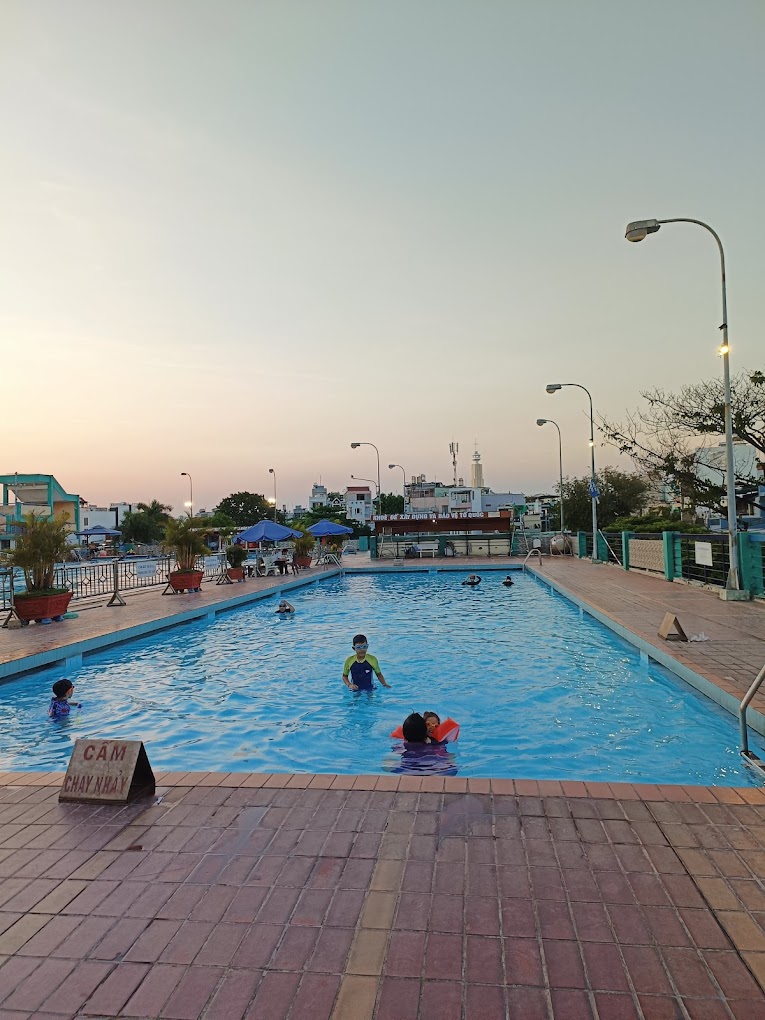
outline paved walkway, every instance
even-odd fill
[[[160,803],[120,808],[56,804],[58,777],[27,774],[0,788],[0,1016],[4,1020],[59,1020],[117,1016],[171,1020],[686,1020],[762,1020],[765,1014],[765,792],[452,779],[448,778],[225,775],[164,776]]]

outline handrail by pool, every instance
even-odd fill
[[[765,664],[757,675],[757,676],[744,697],[740,703],[739,712],[741,740],[741,754],[749,764],[761,771],[765,771],[765,763],[755,754],[749,750],[748,737],[748,728],[746,718],[747,707],[765,680]]]

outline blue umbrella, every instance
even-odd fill
[[[282,525],[271,520],[266,519],[259,522],[245,531],[236,536],[235,543],[256,543],[264,541],[279,542],[302,536],[302,532]]]
[[[97,525],[90,528],[77,532],[76,535],[81,536],[86,536],[90,537],[95,536],[108,537],[118,536],[122,534],[121,530],[107,528],[101,525]]]
[[[311,526],[307,530],[316,538],[353,534],[353,529],[333,522],[325,519],[323,519],[316,524]]]

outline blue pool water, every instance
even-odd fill
[[[50,687],[63,671],[45,670],[0,686],[1,769],[64,768],[76,736],[143,738],[154,767],[183,770],[292,771],[379,773],[401,767],[401,746],[388,736],[410,711],[432,709],[461,723],[461,739],[426,765],[462,775],[732,785],[757,783],[738,755],[736,720],[654,663],[641,664],[638,651],[530,576],[516,575],[515,587],[503,589],[499,573],[486,572],[480,588],[461,587],[462,573],[346,575],[301,588],[289,595],[298,612],[287,619],[275,615],[275,598],[89,656],[81,668],[68,672],[85,707],[67,720],[53,723],[45,717]],[[341,668],[355,632],[366,632],[392,690],[352,693],[341,684]],[[753,747],[765,757],[759,737]]]

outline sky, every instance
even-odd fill
[[[307,503],[313,481],[338,489],[377,472],[375,451],[352,440],[378,445],[383,491],[400,491],[402,473],[451,480],[450,441],[459,442],[459,474],[467,478],[476,443],[494,491],[550,491],[558,478],[557,432],[535,420],[550,417],[562,427],[565,475],[589,472],[587,397],[580,389],[544,392],[549,381],[587,385],[597,413],[619,420],[654,385],[671,389],[719,375],[720,260],[712,236],[690,224],[668,225],[639,245],[623,240],[628,220],[692,216],[714,225],[726,248],[732,372],[764,367],[761,328],[765,62],[765,5],[759,0],[579,0],[170,0],[107,4],[99,0],[0,0],[0,362],[3,383],[0,472],[45,472],[93,503],[158,499],[182,511],[191,473],[197,510],[241,489],[272,495],[275,468],[278,504]],[[597,463],[626,465],[610,447],[597,445]]]

